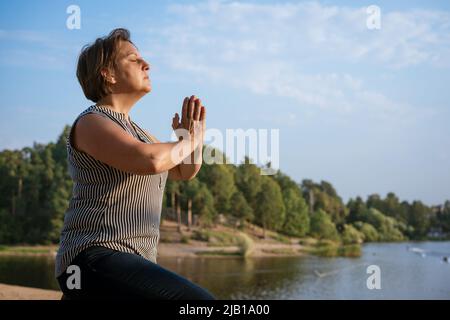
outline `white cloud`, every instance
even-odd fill
[[[408,106],[392,100],[383,94],[365,86],[363,79],[354,76],[351,71],[357,68],[385,68],[393,70],[419,64],[429,64],[435,66],[450,66],[450,33],[449,14],[445,12],[417,10],[405,12],[382,12],[382,30],[368,30],[366,26],[367,13],[364,7],[354,8],[323,5],[317,2],[273,4],[265,4],[211,1],[202,3],[185,5],[171,5],[168,10],[174,22],[159,29],[152,29],[149,43],[144,51],[163,60],[170,68],[205,80],[249,90],[258,94],[266,94],[293,98],[300,106],[335,110],[346,113],[363,107],[383,115],[390,112],[404,113]],[[349,71],[335,72],[347,67]],[[321,71],[314,71],[316,65]]]

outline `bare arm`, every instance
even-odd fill
[[[203,147],[203,142],[202,140],[196,150],[200,150],[199,154],[200,160],[199,160],[198,156],[195,163],[193,159],[195,152],[192,153],[188,156],[191,157],[191,164],[181,163],[169,170],[169,174],[166,179],[173,180],[190,180],[194,178],[200,170],[201,164],[201,155]],[[157,143],[161,143],[156,137],[152,135],[145,131],[145,133],[151,137],[153,141]],[[194,172],[192,172],[192,166],[195,166]],[[199,162],[200,161],[200,165]]]
[[[149,144],[139,141],[125,132],[120,126],[98,114],[87,114],[78,120],[73,131],[73,145],[78,150],[87,153],[96,159],[118,169],[123,171],[141,175],[155,174],[170,170],[183,161],[190,153],[189,151],[198,146],[198,139],[188,140],[183,140],[175,142]]]

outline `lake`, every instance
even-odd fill
[[[450,258],[450,242],[404,242],[402,243],[376,243],[363,245],[363,255],[358,258],[327,258],[311,256],[300,257],[256,258],[243,259],[239,258],[158,258],[158,264],[180,274],[206,288],[219,299],[450,299],[450,263],[443,260],[444,255]],[[54,268],[54,258],[39,256],[0,256],[0,282],[49,289],[59,289],[53,274]],[[380,289],[368,289],[367,280],[371,275],[366,272],[369,265],[377,265],[380,269]]]

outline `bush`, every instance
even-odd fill
[[[361,256],[361,246],[357,244],[350,244],[352,245],[347,245],[339,247],[338,250],[338,255],[344,257],[357,257]]]
[[[275,240],[279,242],[285,243],[287,244],[291,244],[291,241],[289,237],[283,235],[278,233],[273,233],[275,234],[271,237]]]
[[[188,236],[184,235],[182,235],[180,241],[181,243],[185,243],[185,244],[189,243],[189,239],[190,240]]]
[[[328,257],[333,257],[337,256],[338,244],[334,242],[330,241],[321,240],[316,244],[314,249],[313,249],[312,253],[319,256]]]
[[[203,241],[208,242],[209,240],[209,233],[206,231],[208,230],[200,229],[198,230],[194,230],[191,237],[194,240]]]
[[[236,234],[227,232],[211,230],[203,229],[198,230],[194,230],[191,238],[195,240],[204,241],[208,242],[208,246],[228,246],[239,245],[239,237],[236,236]]]
[[[376,229],[370,224],[363,222],[359,221],[354,223],[355,227],[362,233],[364,238],[364,242],[375,242],[379,240],[379,235]]]
[[[374,226],[377,230],[379,234],[379,241],[401,241],[405,239],[402,233],[398,228],[400,224],[397,220],[391,217],[386,216],[376,209],[370,208],[368,212],[368,222]]]
[[[363,242],[364,238],[364,234],[363,234],[356,229],[351,225],[345,224],[344,229],[341,236],[342,242],[345,244],[359,244]]]
[[[311,254],[320,256],[325,257],[336,257],[340,256],[345,257],[359,257],[361,254],[361,246],[358,244],[345,245],[341,245],[337,242],[328,240],[321,240],[312,248],[307,249],[306,252],[309,252]]]
[[[240,232],[239,233],[239,238],[238,242],[241,250],[240,251],[242,256],[247,257],[251,255],[253,251],[254,247],[254,245],[253,241],[247,234]]]
[[[311,227],[310,231],[312,236],[321,239],[339,240],[339,235],[336,229],[335,225],[331,220],[330,216],[323,210],[320,209],[312,215],[311,220]]]

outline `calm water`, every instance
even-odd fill
[[[227,258],[158,258],[159,264],[182,275],[208,289],[220,299],[450,299],[450,263],[444,262],[442,256],[450,256],[450,242],[412,242],[408,243],[382,244],[368,244],[364,246],[362,258],[331,258],[309,257],[281,258],[255,258],[249,259]],[[41,257],[12,257],[0,256],[0,282],[43,288],[59,289],[53,276],[54,264],[53,258]],[[369,276],[366,272],[368,265],[378,265],[381,270],[381,289],[369,290],[365,282]]]

